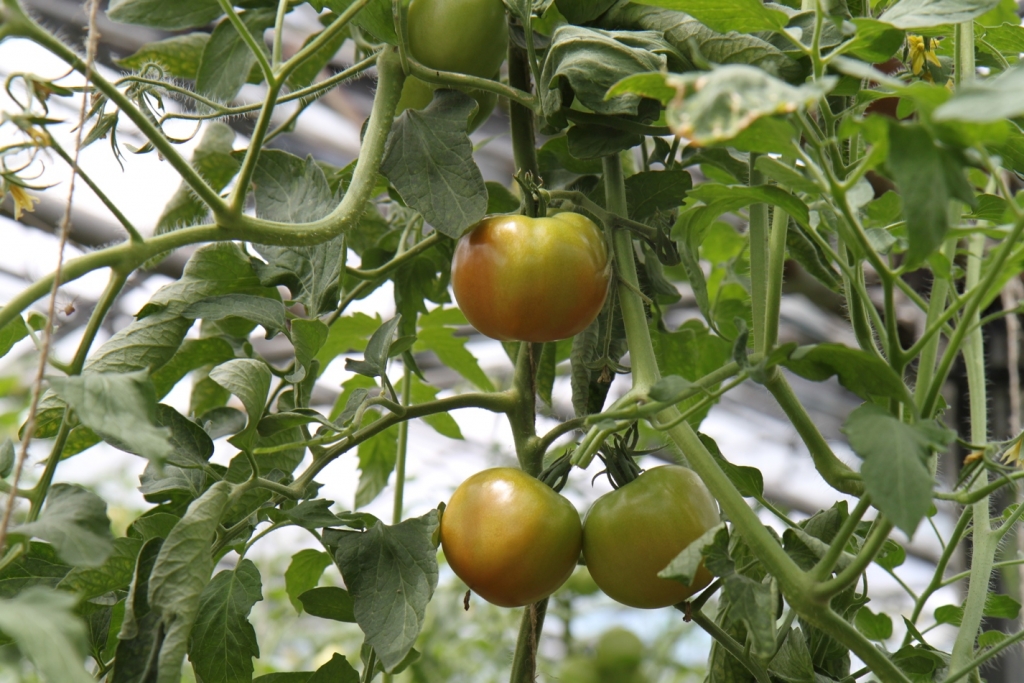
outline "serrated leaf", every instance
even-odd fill
[[[244,430],[233,438],[240,439],[247,444],[249,439],[255,439],[257,426],[262,415],[270,388],[272,373],[264,362],[252,359],[234,359],[216,367],[210,373],[209,378],[236,396],[242,401],[248,416],[247,424]]]
[[[945,448],[952,435],[925,424],[909,425],[897,419],[878,405],[866,403],[851,413],[843,427],[852,448],[864,461],[861,470],[867,492],[871,494],[873,502],[895,525],[911,536],[930,507],[934,479],[923,461],[933,450]]]
[[[32,586],[54,588],[72,568],[59,559],[53,545],[41,542],[29,542],[27,551],[10,561],[0,572],[0,598],[8,598],[17,596]]]
[[[202,26],[219,17],[223,12],[216,0],[180,0],[174,3],[168,3],[163,0],[112,0],[107,10],[107,17],[116,22],[140,25],[172,30]]]
[[[72,595],[39,587],[32,587],[12,599],[0,600],[0,630],[16,642],[20,651],[30,659],[46,680],[64,683],[93,683],[93,677],[86,672],[83,664],[86,648],[87,634],[84,624],[72,613],[78,598]]]
[[[421,317],[419,322],[420,326],[413,348],[413,352],[433,351],[444,364],[461,375],[479,389],[485,391],[494,391],[494,386],[481,369],[477,360],[466,347],[467,337],[456,337],[452,325],[467,324],[463,315],[457,308],[443,309],[439,308]]]
[[[800,376],[813,381],[823,381],[835,375],[842,386],[866,400],[873,396],[903,400],[907,398],[907,388],[889,365],[877,357],[863,350],[846,347],[840,344],[826,343],[817,345],[800,347],[780,364]]]
[[[284,575],[286,592],[291,603],[298,613],[302,613],[303,606],[299,596],[316,587],[325,569],[332,564],[332,558],[326,553],[312,549],[304,549],[293,555]]]
[[[180,683],[182,661],[188,648],[189,637],[199,609],[200,597],[211,576],[214,566],[210,546],[229,501],[232,484],[222,481],[216,483],[198,499],[192,502],[182,519],[171,531],[161,548],[152,571],[148,586],[148,601],[151,608],[163,621],[165,635],[158,657],[156,683]]]
[[[82,600],[91,600],[110,591],[127,587],[131,581],[139,552],[143,544],[142,539],[130,538],[114,538],[112,545],[112,551],[102,565],[95,567],[75,567],[61,579],[58,588],[76,593]]]
[[[10,528],[10,533],[32,538],[39,538],[52,543],[59,557],[70,565],[92,567],[101,566],[113,552],[113,536],[111,532],[106,503],[102,498],[78,485],[59,483],[50,488],[44,508],[37,520]]]
[[[721,33],[733,31],[744,33],[751,33],[763,31],[780,31],[787,25],[788,17],[785,12],[769,9],[759,0],[637,0],[639,4],[651,5],[685,13],[695,18],[710,28]]]
[[[724,538],[728,538],[728,531],[724,523],[720,523],[707,531],[682,550],[665,568],[658,572],[659,578],[675,580],[688,586],[692,584],[695,576],[702,562],[705,548],[715,543],[722,543]],[[723,538],[719,538],[719,533],[723,533]]]
[[[673,132],[689,139],[698,147],[732,140],[759,118],[798,111],[812,106],[835,86],[837,78],[828,76],[820,82],[793,86],[768,74],[760,69],[744,65],[719,66],[711,72],[666,76],[666,84],[676,89],[678,96],[670,102],[666,112],[667,122]]]
[[[196,79],[203,51],[210,37],[207,33],[198,32],[189,34],[171,37],[163,40],[147,43],[130,56],[114,61],[123,68],[139,71],[148,64],[157,64],[170,76],[192,80]]]
[[[341,588],[329,586],[309,589],[299,596],[299,600],[307,613],[318,617],[348,623],[356,623],[354,608],[354,602],[349,592]]]
[[[456,239],[467,229],[483,217],[487,207],[486,188],[483,177],[472,156],[472,146],[466,131],[467,120],[476,106],[474,100],[466,94],[452,90],[438,90],[429,106],[422,110],[408,110],[401,115],[390,132],[381,171],[391,182],[408,205],[423,214],[424,219],[441,233]]]
[[[629,217],[635,220],[643,220],[651,217],[660,211],[671,211],[681,206],[692,185],[692,178],[687,171],[672,170],[666,171],[640,172],[630,176],[625,182]]]
[[[234,569],[218,572],[202,591],[190,641],[189,658],[202,680],[219,681],[226,683],[248,683],[252,680],[253,666],[252,658],[260,655],[255,631],[247,619],[252,606],[263,598],[260,573],[251,560],[243,559]]]
[[[901,0],[880,15],[879,20],[902,29],[918,29],[970,21],[997,6],[1001,0]]]
[[[224,18],[215,28],[204,49],[196,77],[196,90],[208,98],[218,102],[229,102],[234,99],[249,77],[251,71],[257,62],[257,58],[231,22]],[[263,39],[264,32],[274,25],[275,13],[271,8],[243,11],[240,16],[245,26],[265,53],[269,53]]]
[[[379,522],[365,532],[344,534],[339,537],[335,558],[354,602],[354,613],[358,624],[366,636],[366,643],[373,648],[386,671],[390,671],[400,663],[412,648],[422,627],[426,607],[436,587],[438,575],[435,546],[431,538],[438,524],[437,510],[432,510],[423,517],[410,519],[390,527]]]
[[[280,301],[265,297],[237,293],[206,298],[191,304],[183,310],[182,317],[215,321],[233,317],[242,318],[263,326],[268,339],[286,328],[287,324],[284,305]]]
[[[767,585],[741,574],[734,574],[724,578],[723,595],[731,604],[730,618],[740,620],[746,625],[753,644],[752,650],[760,656],[769,657],[774,653],[775,647],[773,608],[771,592]]]
[[[805,637],[799,628],[792,628],[779,650],[772,659],[768,666],[769,672],[785,683],[816,683],[816,679],[813,662],[810,655]]]

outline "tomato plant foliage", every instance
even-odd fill
[[[112,0],[105,18],[162,34],[119,60],[117,77],[34,20],[19,0],[1,0],[0,40],[30,40],[79,74],[55,79],[22,72],[8,78],[0,184],[17,218],[35,209],[38,173],[48,165],[71,164],[124,229],[126,239],[77,255],[6,301],[0,311],[0,355],[40,364],[29,391],[4,383],[6,441],[0,448],[0,647],[4,660],[51,681],[178,682],[187,661],[197,681],[216,682],[435,680],[455,670],[445,650],[507,678],[507,657],[474,661],[449,610],[462,607],[438,562],[442,540],[454,570],[494,603],[526,605],[511,667],[512,683],[536,680],[548,599],[584,552],[598,586],[634,607],[675,607],[713,637],[705,669],[709,682],[847,682],[869,674],[886,683],[968,680],[1024,636],[982,629],[984,618],[1015,619],[1020,603],[989,588],[997,552],[1024,507],[992,512],[996,492],[1018,479],[1021,439],[989,416],[986,353],[993,324],[1014,331],[1023,264],[1024,34],[1014,3],[997,0],[635,0],[179,0]],[[462,409],[484,409],[507,418],[519,467],[540,503],[474,502],[483,509],[407,510],[403,499],[412,419],[458,442]],[[736,464],[699,427],[721,396],[751,382],[763,386],[806,447],[801,452],[841,502],[797,522],[772,503],[761,470]],[[79,150],[107,139],[113,156],[157,154],[182,180],[152,226],[135,227],[76,158]],[[373,72],[377,88],[350,164],[285,151],[297,121],[339,84]],[[346,624],[363,639],[358,660],[335,654],[314,671],[270,671],[263,603],[287,596],[288,615]],[[101,458],[102,444],[139,457],[144,511],[115,536],[104,497],[59,475],[64,460]],[[574,652],[567,624],[564,674],[638,681],[661,674],[632,634],[610,631],[591,662]],[[857,461],[841,460],[791,386],[791,379],[836,383],[859,403],[841,427]],[[54,352],[58,287],[98,270],[110,278],[70,353]],[[784,286],[843,316],[842,340],[779,338]],[[103,342],[98,335],[134,276],[188,247],[185,267]],[[620,490],[595,506],[583,532],[567,499],[546,488],[594,475],[598,457]],[[315,544],[289,558],[279,597],[269,568],[246,554],[284,526],[297,528]],[[928,585],[914,592],[902,578],[906,539],[934,532],[942,549]],[[463,251],[491,225],[564,226],[514,244],[496,228],[467,283]],[[485,135],[509,136],[515,171],[488,181],[473,156],[483,144]],[[320,494],[326,468],[337,460],[352,464],[352,511]],[[507,370],[482,366],[468,341],[472,322],[505,345]],[[885,571],[907,589],[912,607],[902,614],[868,588],[867,571]],[[598,590],[575,575],[550,599],[555,612]],[[960,373],[968,388],[959,426],[948,417],[946,381]],[[655,503],[633,493],[674,471],[687,481]],[[393,298],[394,316],[367,315],[349,308],[372,294]],[[477,580],[511,576],[513,567],[531,584],[511,597]],[[79,108],[81,140],[65,151],[59,113]],[[317,13],[317,29],[293,41],[289,12]],[[648,452],[687,467],[641,474],[636,458]],[[949,479],[936,462],[958,444],[972,453]],[[485,544],[454,542],[481,520],[499,518]],[[392,519],[363,511],[386,491],[394,495]],[[343,364],[349,378],[326,400],[324,387]],[[969,561],[955,574],[954,550],[970,537]],[[174,123],[197,125],[190,155]],[[966,591],[953,605],[940,589],[958,581]],[[505,628],[504,612],[486,612],[487,628]],[[496,570],[474,554],[482,548],[505,563]],[[611,393],[615,376],[629,374],[630,390]],[[117,136],[130,128],[144,139],[133,148]],[[259,87],[263,101],[243,104],[248,85]],[[559,421],[545,434],[540,413]],[[504,114],[484,123],[495,101]]]

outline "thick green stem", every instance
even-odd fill
[[[274,83],[274,76],[271,64],[264,52],[264,46],[261,35],[259,42],[251,33],[235,10],[230,0],[217,0],[228,19],[239,35],[249,48],[260,67],[269,86]],[[283,15],[279,16],[283,25]]]
[[[272,118],[278,95],[282,86],[281,82],[268,82],[267,93],[237,177],[229,199],[229,211],[235,216],[240,216],[244,209],[245,201],[263,143]]]
[[[405,483],[409,422],[405,421],[398,424],[397,455],[395,470],[395,487],[393,511],[393,524],[397,524],[402,521],[403,509],[404,487]],[[412,380],[410,368],[406,366],[404,371],[401,400],[404,407],[409,406],[411,399],[411,392]]]
[[[876,520],[870,533],[863,546],[851,563],[834,578],[816,586],[814,593],[819,597],[830,598],[856,583],[881,549],[893,528],[893,524],[884,518]]]
[[[920,349],[915,390],[915,401],[921,406],[933,378],[938,355],[939,341],[939,335],[937,331],[924,341]],[[933,279],[928,306],[925,329],[933,328],[945,310],[949,287],[949,280],[932,275]],[[956,240],[947,240],[943,247],[942,252],[951,262],[955,256]],[[908,360],[912,360],[916,344],[907,352]]]
[[[955,671],[966,665],[974,655],[974,645],[981,623],[986,599],[988,594],[993,562],[998,542],[997,535],[991,529],[989,496],[983,496],[973,504],[974,527],[972,537],[973,546],[970,581],[961,624],[951,655],[950,669]],[[963,349],[968,383],[972,443],[986,443],[988,438],[987,403],[983,333],[979,325],[968,336]],[[969,290],[979,284],[986,237],[974,234],[969,241],[967,271],[965,287]],[[988,476],[975,478],[969,489],[982,488],[988,484]],[[979,312],[976,306],[971,317],[962,321],[960,326],[978,323]],[[958,26],[959,34],[971,32]]]
[[[289,0],[279,0],[275,22],[275,26],[272,53],[272,68],[276,70],[281,62],[282,56],[283,30],[285,17],[288,11],[289,5]]]
[[[777,342],[786,250],[786,241],[788,229],[788,215],[781,207],[775,206],[773,210],[768,259],[765,317],[765,327],[761,351],[767,355]]]
[[[507,413],[514,440],[521,469],[533,476],[539,475],[542,469],[543,452],[538,449],[539,440],[536,435],[536,388],[535,384],[536,362],[540,353],[540,345],[534,345],[527,342],[520,343],[513,379],[514,408]]]
[[[510,127],[512,138],[515,167],[518,171],[531,173],[535,179],[539,179],[539,171],[536,150],[534,118],[533,111],[519,102],[510,99],[509,106]],[[532,92],[530,67],[527,53],[510,41],[508,63],[509,86],[527,94]]]
[[[850,513],[832,540],[826,553],[811,571],[812,577],[816,580],[821,581],[828,577],[843,554],[848,541],[853,536],[859,523],[870,507],[871,501],[869,495],[864,495]]]
[[[767,205],[763,203],[756,203],[749,206],[749,240],[751,287],[751,300],[753,320],[753,348],[758,349],[765,349],[765,333],[768,279],[768,214]],[[749,157],[749,186],[753,187],[764,184],[764,176],[756,167],[756,161],[759,155],[752,152]]]
[[[776,369],[765,385],[785,413],[807,447],[814,463],[816,469],[825,481],[837,491],[860,497],[864,491],[863,483],[859,474],[851,469],[836,456],[798,399],[782,372]]]
[[[525,607],[519,631],[510,678],[510,683],[536,683],[536,656],[549,600],[545,599]]]

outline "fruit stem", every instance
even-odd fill
[[[510,683],[534,683],[536,679],[536,656],[548,604],[548,597],[538,602],[525,606],[517,641],[510,679]]]

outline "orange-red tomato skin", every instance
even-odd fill
[[[505,341],[547,342],[568,338],[585,329],[600,312],[607,294],[611,271],[607,250],[601,230],[589,219],[576,213],[561,213],[551,217],[533,218],[517,215],[486,217],[459,240],[453,259],[452,282],[457,302],[471,324],[486,336]]]
[[[543,483],[520,470],[511,468],[494,468],[472,475],[458,487],[443,513],[440,528],[441,545],[447,562],[471,590],[489,602],[502,607],[517,607],[536,602],[550,595],[568,578],[577,564],[582,542],[582,529],[579,514],[571,503]]]

